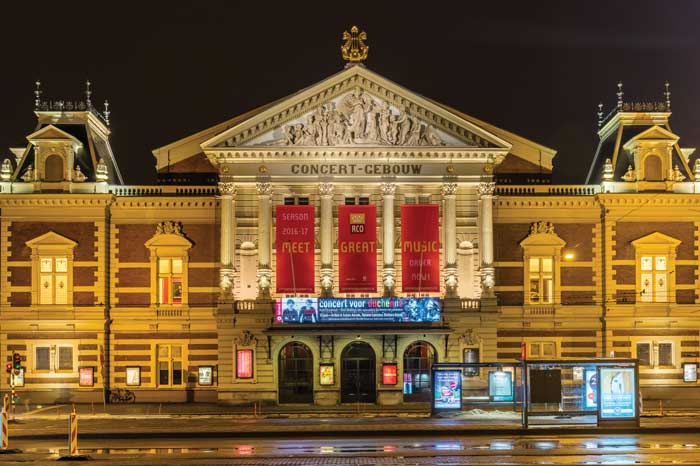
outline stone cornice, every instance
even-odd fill
[[[57,194],[53,195],[41,194],[4,194],[0,196],[0,208],[5,207],[105,207],[111,204],[114,200],[114,196],[106,194],[87,194],[83,196],[77,195],[63,195]]]

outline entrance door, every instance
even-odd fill
[[[374,403],[376,400],[376,379],[375,356],[374,352],[369,344],[362,342],[353,342],[344,348],[341,358],[341,403]]]
[[[280,352],[279,357],[279,403],[313,403],[313,356],[311,351],[304,343],[292,342],[284,346]]]
[[[431,372],[432,364],[436,362],[435,352],[432,346],[426,342],[417,342],[412,344],[405,350],[403,362],[404,374],[404,401],[409,402],[430,402],[432,390],[431,383]]]

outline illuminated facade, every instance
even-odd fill
[[[695,316],[700,218],[689,212],[696,201],[694,175],[668,124],[670,102],[649,110],[622,102],[601,125],[601,142],[587,186],[555,186],[548,184],[554,151],[418,95],[365,68],[362,34],[351,30],[342,49],[348,64],[342,71],[299,92],[154,151],[159,183],[152,186],[124,186],[109,144],[109,113],[95,110],[88,87],[85,103],[45,102],[38,87],[35,106],[39,126],[3,165],[0,184],[0,355],[22,354],[25,370],[21,395],[35,402],[101,400],[106,389],[133,390],[137,401],[192,401],[305,403],[323,405],[360,401],[385,405],[429,400],[431,362],[517,360],[524,340],[531,358],[630,356],[648,362],[642,373],[644,389],[684,387],[681,364],[698,361],[700,321]]]

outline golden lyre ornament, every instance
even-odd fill
[[[353,25],[350,30],[350,34],[346,31],[343,32],[342,38],[345,42],[341,47],[342,55],[343,59],[352,63],[358,63],[364,61],[367,57],[369,48],[364,42],[367,38],[366,32],[362,31],[361,33],[357,27]]]

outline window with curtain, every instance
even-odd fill
[[[183,298],[183,258],[158,258],[158,304],[170,304],[175,305],[182,304]]]
[[[552,304],[554,292],[553,263],[554,261],[553,257],[547,257],[538,256],[529,258],[528,282],[529,300],[529,304]]]

